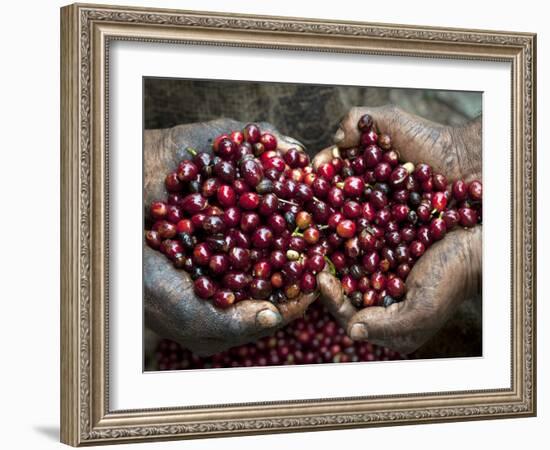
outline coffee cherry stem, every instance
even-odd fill
[[[186,146],[186,151],[192,155],[193,157],[197,155],[198,153],[199,152],[195,149],[189,146],[187,148]]]
[[[293,232],[291,236],[298,236],[303,237],[303,233],[300,232],[300,228],[298,227],[296,227],[296,228]]]
[[[279,198],[278,199],[279,201],[283,203],[289,204],[293,206],[299,206],[298,204],[290,201]]]

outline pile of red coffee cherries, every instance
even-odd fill
[[[303,318],[299,318],[271,336],[260,339],[256,342],[235,347],[208,357],[200,357],[175,342],[165,339],[159,341],[154,357],[148,370],[172,370],[238,367],[269,366],[357,362],[406,359],[406,357],[389,349],[365,342],[356,342],[350,339],[323,307],[317,302],[309,307]]]
[[[335,158],[319,167],[312,188],[316,199],[315,208],[331,212],[325,215],[314,214],[317,224],[328,224],[326,238],[323,242],[326,253],[341,279],[343,290],[357,308],[379,305],[388,306],[401,300],[406,292],[405,281],[413,266],[432,243],[443,238],[447,232],[457,226],[472,227],[481,221],[482,183],[474,180],[469,185],[460,179],[449,186],[446,177],[439,173],[434,173],[428,164],[400,163],[398,152],[392,148],[391,136],[376,133],[371,115],[364,115],[357,124],[361,133],[360,146],[336,153]]]
[[[359,147],[343,150],[334,148],[332,160],[319,166],[315,173],[305,153],[296,149],[280,152],[276,137],[251,123],[242,130],[219,136],[212,142],[213,154],[187,149],[195,155],[191,160],[182,160],[175,172],[168,174],[165,182],[169,195],[166,201],[155,201],[150,208],[150,215],[155,221],[145,238],[148,245],[163,252],[177,268],[185,269],[192,277],[196,294],[222,308],[244,299],[263,299],[278,303],[316,290],[316,274],[327,266],[341,281],[344,292],[357,308],[377,305],[388,306],[403,299],[406,292],[405,281],[413,266],[431,244],[440,239],[455,226],[472,227],[482,220],[482,184],[478,180],[467,184],[459,179],[449,186],[444,175],[433,172],[429,165],[401,162],[389,135],[377,133],[371,116],[365,115],[358,122],[361,138]]]
[[[305,253],[308,248],[318,243],[321,233],[315,225],[311,214],[304,210],[304,205],[313,200],[313,190],[304,179],[314,177],[308,156],[294,147],[283,154],[277,150],[277,139],[273,134],[261,131],[257,124],[248,124],[243,131],[234,131],[217,137],[212,144],[213,154],[187,149],[195,155],[192,159],[181,161],[175,172],[168,174],[165,181],[166,188],[170,194],[166,201],[155,201],[150,208],[150,216],[156,220],[145,236],[148,245],[163,252],[177,267],[188,271],[194,281],[195,294],[204,299],[211,299],[216,306],[223,308],[243,299],[268,299],[274,303],[296,298],[302,293],[311,293],[317,288],[315,275],[325,267],[325,257],[319,253]]]

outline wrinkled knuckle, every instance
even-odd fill
[[[346,312],[347,306],[347,302],[349,302],[349,299],[346,297],[344,297],[342,302],[339,303],[337,307],[337,314],[342,315]]]

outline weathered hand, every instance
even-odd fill
[[[463,127],[452,127],[439,124],[408,113],[392,105],[374,108],[354,108],[344,117],[334,137],[335,144],[342,148],[348,148],[358,145],[360,135],[356,123],[363,114],[371,114],[379,131],[391,135],[393,146],[399,151],[401,159],[415,163],[422,162],[431,165],[434,171],[444,174],[450,182],[459,179],[470,180],[481,177],[482,167],[481,136],[481,116]]]
[[[481,289],[482,227],[478,226],[471,229],[457,229],[448,233],[444,239],[432,245],[414,266],[406,281],[407,291],[405,300],[387,307],[373,307],[357,310],[343,293],[340,281],[326,271],[317,276],[322,301],[345,329],[352,339],[369,341],[405,353],[410,353],[419,348],[443,326],[461,302]],[[394,148],[400,153],[401,159],[415,163],[424,162],[430,164],[434,170],[443,174],[451,181],[458,179],[472,180],[481,178],[481,123],[479,119],[461,128],[448,127],[433,123],[407,113],[393,106],[376,108],[353,108],[343,120],[335,136],[335,141],[340,148],[348,148],[359,144],[359,132],[356,125],[360,117],[367,113],[371,114],[378,129],[391,135]],[[333,148],[328,148],[319,153],[313,161],[315,168],[331,159]]]
[[[210,301],[198,298],[194,293],[192,280],[185,271],[176,269],[164,255],[145,246],[143,257],[144,273],[144,301],[145,323],[160,336],[172,339],[201,356],[211,355],[231,347],[254,341],[275,331],[301,315],[316,297],[316,293],[304,295],[276,306],[268,301],[250,300],[241,301],[226,309],[215,308]],[[144,137],[144,209],[147,218],[150,202],[167,197],[164,182],[165,175],[175,169],[180,161],[192,157],[186,150],[188,146],[201,151],[210,151],[209,141],[221,134],[243,128],[245,124],[227,119],[222,119],[210,122],[178,126],[162,130],[146,130]],[[260,123],[262,130],[270,131],[277,136],[280,150],[284,151],[292,147],[299,147],[300,143],[281,135],[268,124]]]

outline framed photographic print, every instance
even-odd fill
[[[61,441],[71,445],[99,444],[528,416],[536,415],[535,280],[535,144],[536,35],[525,33],[456,29],[75,4],[61,9],[62,166]]]

